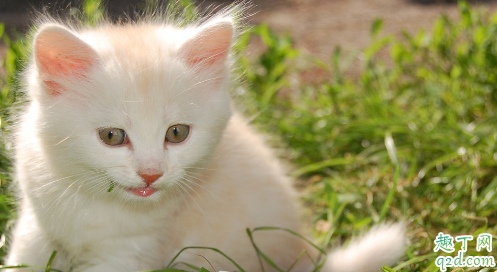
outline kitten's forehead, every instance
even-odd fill
[[[170,26],[138,25],[126,25],[122,26],[113,26],[103,27],[91,32],[88,38],[92,40],[91,44],[93,44],[104,60],[112,59],[118,61],[123,68],[130,71],[143,71],[148,70],[159,62],[171,58],[174,54],[181,39],[181,32],[180,30]]]
[[[188,88],[187,84],[192,80],[185,80],[186,74],[181,73],[181,62],[176,52],[179,45],[185,38],[187,31],[169,26],[145,25],[135,25],[131,25],[102,27],[96,31],[90,32],[87,38],[91,40],[90,44],[94,45],[109,73],[123,101],[142,102],[148,104],[164,104],[165,100],[171,99],[172,89]]]

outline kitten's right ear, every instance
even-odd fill
[[[57,79],[67,79],[71,80],[78,79],[84,79],[92,67],[98,62],[97,54],[92,48],[67,29],[58,25],[46,25],[39,30],[34,39],[34,55],[40,78],[44,82],[47,92],[52,95],[59,95],[63,90],[62,86],[57,81]]]
[[[215,20],[201,27],[195,35],[182,44],[179,50],[179,54],[184,58],[187,64],[191,67],[202,69],[217,69],[224,63],[228,55],[231,45],[234,33],[234,24],[232,19],[226,18]]]

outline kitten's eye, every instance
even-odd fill
[[[185,125],[177,124],[179,125],[174,125],[168,128],[167,132],[166,133],[166,141],[170,142],[171,143],[179,143],[183,141],[187,138],[190,129],[189,126]]]
[[[104,143],[112,146],[116,146],[126,144],[128,141],[126,133],[124,130],[116,128],[103,128],[99,129],[99,135],[101,139]]]

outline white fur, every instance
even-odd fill
[[[169,25],[141,24],[118,26],[106,24],[94,29],[71,30],[59,24],[43,24],[34,39],[48,39],[46,35],[75,35],[67,44],[85,50],[92,65],[83,78],[41,74],[39,58],[44,54],[52,54],[50,47],[36,50],[25,79],[30,102],[18,128],[16,152],[16,177],[19,183],[21,203],[7,264],[23,263],[44,266],[53,250],[59,252],[52,267],[66,271],[130,271],[160,269],[182,248],[188,246],[214,247],[224,252],[248,271],[260,271],[259,263],[245,229],[263,226],[278,226],[302,232],[294,191],[275,157],[259,135],[252,130],[240,116],[233,114],[228,93],[229,49],[234,27],[231,18],[214,18],[200,26],[181,29]],[[376,229],[366,235],[363,242],[355,242],[345,251],[332,253],[326,266],[335,271],[372,271],[399,258],[404,250],[403,225],[395,225]],[[317,252],[303,241],[283,231],[262,231],[254,234],[257,245],[281,267],[287,269],[303,249],[316,258]],[[188,250],[178,260],[210,268],[204,257],[218,270],[236,270],[233,265],[217,253],[207,250]],[[127,192],[124,188],[145,186],[137,172],[141,169],[156,169],[165,173],[153,185],[158,191],[149,197],[138,197]],[[122,128],[127,132],[132,145],[117,147],[106,146],[99,138],[97,129],[102,127]],[[182,144],[164,144],[166,129],[173,124],[189,124],[192,132]],[[47,79],[56,81],[64,88],[60,95],[50,94],[42,84]],[[293,271],[312,271],[312,266],[305,256]],[[212,51],[214,60],[196,62],[195,56]],[[65,57],[63,43],[57,56]],[[111,192],[106,192],[112,182],[116,185]],[[358,259],[352,262],[354,253]]]
[[[404,254],[407,243],[405,231],[405,225],[401,223],[389,225],[381,225],[373,227],[370,231],[359,239],[353,240],[345,247],[341,249],[333,251],[328,257],[327,263],[325,265],[324,271],[343,272],[370,271],[378,270],[384,265],[391,265],[400,259]]]

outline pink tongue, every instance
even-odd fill
[[[148,185],[146,187],[138,188],[128,188],[126,189],[128,192],[138,196],[145,197],[147,197],[153,194],[156,190]]]

